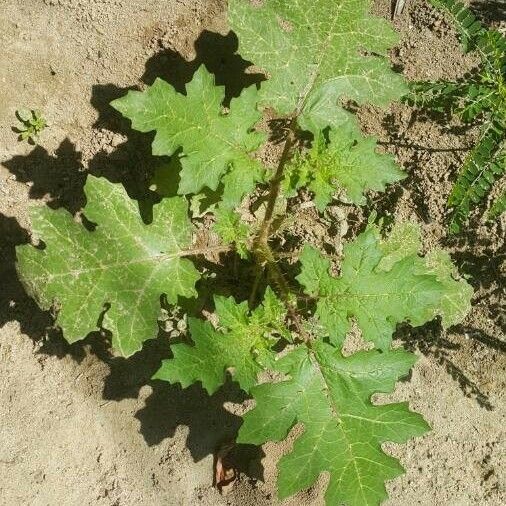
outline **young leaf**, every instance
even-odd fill
[[[32,118],[33,114],[31,110],[26,108],[21,108],[17,110],[16,109],[16,114],[19,120],[23,122],[24,123],[29,123]]]
[[[339,190],[343,191],[346,198],[357,205],[363,205],[367,202],[364,194],[367,190],[384,191],[387,184],[395,182],[405,178],[406,174],[399,169],[391,155],[378,153],[375,139],[371,137],[365,139],[360,133],[356,134],[354,130],[344,126],[338,130],[332,129],[329,134],[329,143],[327,144],[321,135],[317,138],[312,149],[308,155],[302,158],[296,159],[290,168],[287,183],[296,189],[307,185],[313,193],[316,206],[321,213],[331,201],[333,197]]]
[[[298,278],[308,294],[319,298],[317,304],[317,316],[335,345],[341,345],[350,326],[349,319],[355,317],[365,339],[371,341],[380,349],[387,350],[390,346],[392,335],[398,323],[408,321],[415,327],[432,320],[436,315],[441,315],[445,325],[460,322],[469,307],[472,290],[466,282],[453,280],[453,267],[450,260],[437,253],[423,260],[413,247],[413,237],[408,236],[405,249],[398,232],[393,242],[381,240],[378,228],[370,225],[356,240],[345,246],[341,275],[338,279],[330,274],[330,262],[312,247],[306,246],[301,256],[302,270]]]
[[[85,188],[88,203],[85,209],[86,218],[98,224],[95,231],[89,231],[64,210],[53,211],[46,207],[33,207],[32,222],[34,233],[46,243],[45,250],[26,245],[17,247],[18,273],[27,290],[39,303],[42,308],[49,309],[57,299],[61,305],[58,320],[66,339],[71,343],[84,338],[91,331],[96,329],[101,313],[110,305],[103,318],[103,326],[113,333],[113,346],[124,356],[130,356],[141,348],[143,341],[156,337],[158,327],[157,320],[160,310],[160,296],[165,293],[169,302],[176,303],[179,296],[192,297],[196,295],[194,286],[200,275],[191,262],[181,256],[191,242],[191,225],[187,215],[187,202],[181,197],[165,199],[153,208],[153,222],[150,226],[143,223],[134,201],[130,199],[121,185],[111,183],[104,179],[89,176]]]
[[[186,95],[180,94],[169,84],[159,78],[143,92],[129,91],[127,95],[112,102],[112,106],[132,121],[132,127],[142,132],[157,131],[152,147],[154,155],[173,155],[178,149],[182,149],[179,194],[199,193],[205,186],[215,191],[222,180],[225,185],[225,205],[232,207],[238,203],[244,194],[252,190],[255,183],[261,179],[263,171],[259,162],[248,156],[265,141],[265,135],[251,130],[261,117],[257,109],[257,91],[254,86],[243,91],[240,97],[232,100],[229,112],[225,112],[222,105],[225,95],[224,87],[215,85],[214,78],[202,65],[187,86]]]
[[[236,250],[240,257],[244,259],[248,257],[248,240],[250,236],[250,228],[243,222],[242,222],[239,214],[233,211],[226,209],[217,209],[214,214],[215,214],[216,223],[213,228],[224,244],[235,244]]]
[[[301,127],[315,133],[330,125],[338,127],[354,117],[337,105],[341,98],[352,99],[358,102],[385,105],[403,95],[406,91],[402,77],[390,70],[389,62],[383,56],[397,41],[397,36],[387,21],[368,14],[371,0],[264,0],[260,7],[252,5],[249,0],[229,0],[229,17],[231,26],[239,39],[239,51],[243,57],[253,62],[266,72],[270,78],[261,86],[261,106],[274,108],[279,114],[300,116],[299,123]]]
[[[281,499],[311,486],[322,472],[329,472],[330,478],[325,497],[328,506],[344,504],[350,506],[377,505],[387,497],[383,481],[392,479],[403,473],[403,469],[397,460],[383,453],[380,445],[386,441],[402,443],[412,437],[424,434],[429,428],[421,416],[410,411],[406,403],[375,406],[369,401],[374,392],[392,392],[396,381],[407,373],[416,360],[414,355],[401,350],[383,353],[376,351],[359,352],[345,359],[334,347],[317,340],[311,351],[300,347],[278,362],[276,370],[290,376],[287,380],[275,383],[265,383],[253,388],[251,392],[257,405],[244,416],[244,423],[239,432],[238,442],[259,445],[269,441],[283,440],[295,423],[301,423],[305,432],[295,440],[292,452],[282,457],[279,463],[278,490]]]
[[[233,298],[215,296],[216,313],[219,319],[219,328],[215,329],[210,323],[193,318],[189,318],[189,329],[194,345],[178,344],[171,347],[175,358],[163,361],[161,368],[153,377],[174,383],[178,382],[185,388],[199,380],[211,396],[225,382],[227,370],[231,370],[231,375],[247,393],[257,381],[257,375],[271,360],[274,355],[270,348],[277,340],[272,334],[283,335],[288,332],[284,326],[285,312],[283,304],[277,299],[272,290],[268,289],[263,304],[249,313],[247,301],[237,304]]]

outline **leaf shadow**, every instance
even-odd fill
[[[215,396],[209,396],[197,385],[185,390],[178,386],[150,380],[164,359],[171,355],[168,343],[163,337],[147,341],[141,351],[127,359],[114,356],[110,348],[110,335],[103,331],[92,332],[84,340],[68,345],[49,311],[42,311],[26,292],[17,275],[15,246],[30,243],[30,233],[19,225],[17,220],[0,214],[0,248],[2,289],[0,293],[0,325],[15,320],[19,321],[22,331],[39,345],[37,353],[61,358],[70,357],[80,364],[90,353],[109,366],[109,372],[104,382],[102,396],[109,401],[138,397],[141,386],[150,385],[152,392],[136,416],[141,422],[141,431],[147,443],[153,445],[174,434],[177,425],[189,426],[188,447],[196,460],[214,452],[224,439],[234,439],[240,424],[240,418],[225,409],[222,403],[229,401],[240,403],[246,398],[234,383],[228,382]],[[38,145],[26,156],[16,156],[2,163],[18,180],[30,185],[29,198],[44,199],[50,208],[64,208],[74,215],[85,206],[84,184],[88,173],[123,185],[130,197],[139,201],[142,218],[149,223],[153,204],[160,199],[150,188],[152,178],[158,169],[172,162],[166,157],[154,157],[151,153],[152,133],[144,134],[132,130],[129,123],[109,103],[137,86],[125,88],[110,84],[92,86],[91,103],[98,113],[94,127],[102,147],[85,166],[82,155],[69,138],[63,140],[53,155]],[[162,49],[147,61],[141,83],[151,84],[157,76],[171,83],[179,92],[184,92],[184,85],[190,81],[196,69],[203,63],[216,77],[216,84],[225,86],[225,106],[245,88],[260,83],[265,77],[261,74],[247,72],[251,64],[237,55],[238,43],[234,33],[224,35],[203,31],[195,43],[196,57],[190,62],[174,51]],[[259,479],[262,473],[247,471],[249,461],[260,458],[261,448],[239,445],[230,455],[237,469]],[[235,285],[240,291],[246,285],[232,281],[234,270],[224,265],[220,269],[227,274],[228,286],[220,291],[231,293]],[[215,281],[209,279],[204,291],[209,294]]]
[[[400,325],[395,336],[401,340],[405,349],[412,352],[418,351],[424,355],[434,358],[439,365],[443,367],[450,376],[455,380],[466,397],[475,399],[478,405],[489,411],[494,409],[487,394],[482,391],[477,383],[471,379],[465,371],[455,363],[452,354],[460,349],[460,345],[451,341],[446,338],[442,327],[440,321],[435,320],[417,328],[413,328],[407,325]],[[476,329],[475,336],[484,332]],[[489,337],[490,341],[495,338]]]
[[[19,321],[21,332],[28,335],[35,341],[42,339],[52,324],[52,318],[49,312],[41,310],[34,300],[28,296],[18,277],[15,266],[16,260],[15,246],[26,244],[30,242],[30,233],[20,225],[16,218],[6,216],[0,213],[0,280],[1,284],[0,295],[0,327],[11,321]]]
[[[495,25],[498,23],[506,21],[506,3],[502,0],[471,0],[469,7],[486,25]]]
[[[196,55],[193,61],[186,60],[178,53],[170,49],[163,49],[148,60],[145,67],[145,71],[141,79],[143,83],[151,85],[156,78],[161,78],[169,83],[180,93],[185,93],[185,85],[190,82],[196,70],[203,64],[209,72],[215,75],[216,85],[225,87],[225,95],[224,106],[228,107],[232,99],[239,96],[244,89],[260,83],[265,80],[264,74],[247,71],[253,65],[237,53],[239,45],[237,35],[233,32],[224,35],[204,30],[195,41],[194,46]]]
[[[75,145],[66,137],[52,155],[38,144],[27,156],[15,156],[2,163],[15,177],[17,181],[25,183],[29,186],[29,198],[38,199],[46,198],[48,206],[54,209],[62,207],[74,214],[82,208],[85,203],[83,188],[86,178],[82,160],[82,154],[76,150]]]
[[[129,121],[112,108],[110,102],[136,87],[121,88],[111,84],[93,86],[91,92],[91,103],[98,113],[94,128],[98,131],[105,129],[119,135],[93,157],[88,163],[89,169],[85,170],[82,155],[68,137],[64,139],[53,155],[40,146],[36,146],[27,156],[15,156],[2,163],[18,180],[30,186],[29,197],[35,199],[45,198],[48,206],[55,209],[63,208],[73,214],[82,209],[87,201],[83,189],[88,173],[105,177],[112,182],[124,185],[130,197],[139,201],[142,216],[146,223],[150,221],[152,205],[160,199],[150,188],[151,179],[156,170],[171,162],[167,157],[156,157],[151,154],[151,142],[154,134],[143,134],[132,130]],[[147,61],[141,81],[148,84],[153,82],[157,76],[169,81],[179,92],[184,92],[184,85],[190,81],[196,69],[203,63],[215,75],[217,84],[225,86],[225,105],[229,104],[232,98],[238,96],[244,88],[260,82],[266,78],[261,74],[246,72],[251,64],[237,54],[238,38],[233,32],[223,35],[204,30],[195,42],[196,58],[188,62],[177,52],[167,49],[162,49]],[[21,228],[17,222],[2,216],[0,226],[3,254],[7,259],[3,266],[13,285],[13,289],[27,305],[30,299],[32,308],[36,306],[24,291],[15,271],[15,245],[29,243],[29,232]],[[8,294],[4,289],[2,296],[7,300]],[[9,318],[17,319],[11,310]],[[174,177],[179,177],[178,170],[174,170]]]
[[[37,353],[48,354],[59,357],[70,356],[79,363],[88,355],[94,355],[97,359],[106,364],[109,370],[103,385],[102,398],[107,401],[118,401],[138,398],[141,388],[149,386],[151,391],[144,404],[134,415],[140,422],[140,431],[149,446],[157,445],[166,439],[174,437],[179,426],[186,426],[188,430],[186,444],[195,462],[199,461],[209,455],[216,454],[221,445],[228,441],[233,441],[242,422],[240,417],[225,408],[224,403],[242,404],[248,397],[236,384],[228,379],[223,387],[210,397],[199,383],[183,390],[180,385],[151,379],[161,365],[163,360],[172,357],[169,340],[166,335],[161,334],[156,338],[145,342],[142,350],[128,358],[114,356],[111,349],[111,335],[93,331],[82,341],[72,344],[67,343],[61,334],[56,334],[44,342]],[[261,448],[250,445],[236,445],[231,457],[231,463],[236,470],[255,480],[263,480],[262,468],[254,464],[264,456]]]

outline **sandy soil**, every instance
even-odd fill
[[[237,448],[233,456],[242,476],[224,496],[212,487],[213,454],[217,446],[234,436],[240,424],[236,409],[245,397],[231,385],[209,399],[198,386],[187,390],[148,380],[169,351],[165,340],[149,342],[142,352],[128,360],[112,356],[98,335],[68,347],[56,330],[48,329],[51,320],[26,295],[15,274],[15,246],[29,241],[30,224],[26,213],[34,198],[76,212],[83,203],[82,185],[87,171],[124,183],[133,198],[147,192],[147,177],[160,162],[149,154],[149,137],[136,134],[107,106],[110,100],[161,75],[181,90],[200,62],[205,62],[232,96],[256,78],[242,74],[247,64],[235,54],[236,39],[228,34],[224,0],[0,0],[0,505],[34,505],[237,505],[246,506],[275,504],[276,460],[289,449],[287,444]],[[389,506],[478,505],[498,506],[506,503],[504,287],[504,223],[487,224],[476,215],[465,237],[448,238],[444,224],[444,204],[456,171],[474,136],[457,124],[422,117],[397,104],[385,112],[366,108],[359,112],[365,130],[377,136],[385,149],[395,154],[409,173],[409,179],[373,199],[375,209],[393,219],[410,217],[423,225],[425,246],[443,244],[476,289],[473,311],[462,325],[443,333],[437,322],[416,330],[401,328],[398,340],[421,356],[409,380],[401,383],[392,398],[406,400],[430,422],[433,432],[404,446],[388,445],[388,451],[400,458],[408,473],[389,485]],[[395,21],[403,40],[392,53],[393,63],[410,79],[457,77],[474,65],[472,57],[462,58],[454,32],[423,0],[408,0],[405,13]],[[16,141],[14,112],[20,106],[42,109],[50,124],[35,147]],[[310,209],[297,216],[303,240],[325,241],[325,227]],[[287,501],[284,505],[321,505],[324,476],[316,487]],[[505,11],[498,0],[473,3],[490,23],[506,18]],[[377,0],[375,10],[388,17],[389,0]],[[371,209],[350,212],[357,220]]]

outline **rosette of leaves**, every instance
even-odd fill
[[[495,182],[506,173],[506,39],[500,32],[485,28],[482,24],[464,4],[455,0],[430,0],[434,5],[446,12],[455,25],[460,35],[463,48],[465,52],[473,51],[480,57],[481,66],[458,81],[419,82],[411,84],[411,92],[407,98],[408,103],[429,110],[457,114],[465,123],[472,124],[481,123],[479,140],[465,159],[453,188],[448,199],[448,205],[451,211],[450,224],[450,231],[455,234],[461,230],[473,208],[481,203],[490,192]]]
[[[40,134],[47,126],[47,122],[40,111],[23,108],[16,110],[16,117],[20,123],[20,127],[15,127],[15,131],[19,133],[19,140],[26,140],[34,144],[37,142]]]
[[[459,278],[448,255],[439,249],[420,256],[420,232],[415,225],[396,226],[386,237],[372,221],[363,233],[348,242],[341,264],[309,245],[299,252],[299,277],[286,271],[272,240],[280,230],[275,223],[276,212],[292,213],[289,199],[307,187],[320,213],[336,197],[357,205],[365,204],[370,191],[384,191],[386,186],[405,177],[391,156],[377,152],[375,140],[363,136],[353,115],[344,106],[345,100],[383,105],[405,93],[403,79],[392,71],[384,55],[397,38],[387,22],[368,14],[369,0],[266,0],[259,6],[244,0],[229,1],[230,24],[239,37],[241,54],[264,70],[268,79],[259,86],[246,89],[224,109],[224,90],[202,66],[182,94],[160,79],[143,91],[132,91],[112,104],[142,132],[154,131],[153,153],[174,157],[170,167],[181,166],[178,195],[163,199],[154,206],[152,224],[143,224],[136,206],[121,186],[91,177],[86,184],[87,204],[82,214],[95,226],[85,227],[66,212],[37,207],[33,212],[33,231],[43,242],[42,247],[18,247],[18,270],[26,287],[43,308],[58,307],[57,322],[71,343],[97,327],[112,332],[115,351],[128,357],[157,334],[161,299],[173,304],[197,296],[202,268],[196,257],[212,252],[227,254],[204,263],[212,271],[212,260],[256,271],[248,301],[216,294],[204,314],[189,314],[187,339],[172,346],[173,357],[163,363],[155,378],[187,386],[199,382],[211,395],[230,379],[255,398],[255,407],[247,413],[238,441],[256,444],[284,438],[296,423],[304,427],[292,450],[279,464],[279,496],[284,497],[311,485],[323,471],[331,475],[326,495],[328,504],[372,505],[386,497],[384,482],[402,473],[400,464],[381,450],[383,441],[401,442],[425,432],[429,426],[405,404],[376,405],[371,399],[374,393],[389,392],[416,360],[412,354],[391,347],[392,336],[399,322],[421,325],[437,317],[447,326],[461,321],[469,307],[470,287]],[[276,168],[264,167],[255,154],[267,138],[256,127],[265,107],[274,111],[287,123],[284,146]],[[196,235],[189,214],[189,202],[202,202],[211,190],[218,203],[208,210],[204,228],[220,238],[216,246],[195,247]],[[343,345],[353,320],[373,349],[344,357]],[[310,150],[302,150],[297,140],[303,129],[314,136]],[[245,205],[263,209],[243,220]],[[157,174],[157,186],[163,187],[167,172]],[[258,297],[261,286],[270,286]]]

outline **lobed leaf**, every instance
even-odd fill
[[[241,258],[246,259],[248,256],[248,241],[250,238],[250,227],[245,223],[241,221],[241,216],[236,212],[226,209],[218,209],[214,212],[216,221],[213,228],[224,244],[234,244],[237,252]]]
[[[32,212],[33,231],[47,245],[43,250],[25,244],[17,248],[18,270],[21,279],[29,294],[34,297],[43,309],[50,309],[55,301],[59,302],[58,322],[67,340],[71,343],[82,339],[90,332],[99,328],[99,320],[103,313],[103,327],[113,333],[113,347],[126,357],[138,351],[145,340],[157,337],[161,295],[165,293],[169,302],[176,304],[178,297],[196,297],[195,284],[200,276],[190,260],[182,258],[184,251],[191,243],[191,224],[187,215],[187,202],[181,197],[165,199],[153,208],[153,222],[150,226],[143,223],[136,205],[129,197],[121,185],[111,183],[104,179],[88,176],[85,191],[88,203],[84,210],[87,218],[97,224],[96,230],[90,231],[73,219],[72,215],[63,210],[54,211],[46,207],[33,207]]]
[[[369,190],[384,191],[387,184],[395,182],[405,178],[406,174],[397,166],[394,159],[391,155],[378,153],[375,139],[371,137],[365,138],[353,128],[342,127],[338,130],[330,130],[328,144],[320,135],[307,156],[295,160],[289,168],[285,186],[288,186],[288,194],[305,186],[314,194],[314,200],[319,211],[323,211],[337,192],[342,191],[345,198],[357,205],[364,205],[366,201],[365,192]]]
[[[339,105],[340,99],[350,99],[361,103],[370,103],[383,106],[403,95],[406,90],[402,77],[391,70],[388,60],[383,56],[397,41],[397,36],[387,21],[369,14],[370,0],[266,0],[255,6],[248,0],[229,0],[229,18],[232,29],[239,37],[239,53],[266,72],[268,80],[261,85],[260,106],[271,107],[280,115],[297,115],[301,127],[316,133],[328,126],[337,127],[355,119]]]
[[[244,194],[253,190],[256,183],[262,179],[263,171],[261,164],[250,156],[265,140],[265,135],[252,129],[262,116],[257,109],[257,91],[254,86],[243,91],[241,96],[232,100],[229,111],[225,112],[222,105],[225,95],[224,87],[215,85],[214,77],[202,65],[196,72],[192,81],[186,86],[186,95],[179,94],[171,85],[160,79],[144,91],[129,91],[127,95],[112,102],[112,106],[132,121],[132,127],[142,132],[157,131],[152,145],[153,155],[179,155],[182,167],[180,175],[179,194],[199,193],[205,186],[215,191],[220,183],[224,184],[224,206],[233,207],[238,204]]]
[[[282,440],[296,423],[302,423],[304,433],[296,439],[291,453],[282,457],[278,465],[278,491],[281,499],[311,486],[322,472],[329,472],[330,478],[325,497],[328,505],[346,504],[350,506],[377,505],[387,497],[384,482],[403,474],[403,469],[397,460],[383,453],[380,445],[387,441],[402,443],[412,437],[424,434],[429,428],[421,416],[410,411],[406,403],[375,406],[370,401],[373,392],[392,392],[397,379],[407,374],[416,359],[414,355],[401,350],[382,353],[376,350],[357,353],[345,359],[336,348],[317,340],[311,350],[299,347],[276,364],[276,370],[289,376],[286,380],[275,383],[264,383],[250,390],[257,405],[244,416],[244,423],[239,432],[238,443],[259,444]]]
[[[318,298],[316,313],[327,334],[335,345],[341,345],[350,327],[350,319],[355,318],[364,338],[383,350],[389,349],[393,333],[398,323],[407,321],[414,326],[419,326],[440,315],[445,326],[460,322],[469,308],[472,289],[464,280],[454,280],[454,269],[449,258],[437,249],[425,259],[418,256],[418,242],[415,238],[413,224],[405,228],[398,225],[391,240],[382,241],[377,226],[370,226],[351,243],[345,246],[341,274],[338,278],[330,274],[330,261],[314,248],[306,245],[301,256],[302,269],[298,279],[308,294]],[[406,242],[400,238],[406,234]]]
[[[171,383],[179,383],[185,388],[199,381],[211,396],[225,381],[228,370],[243,390],[248,392],[257,380],[257,374],[270,363],[274,354],[270,348],[278,339],[272,335],[283,336],[288,333],[284,324],[285,310],[283,305],[269,288],[266,292],[263,304],[250,312],[246,301],[238,304],[232,297],[215,296],[216,313],[219,319],[219,328],[215,328],[208,322],[193,318],[189,318],[189,329],[194,345],[178,344],[172,346],[174,359],[165,360],[153,379],[165,380]]]

